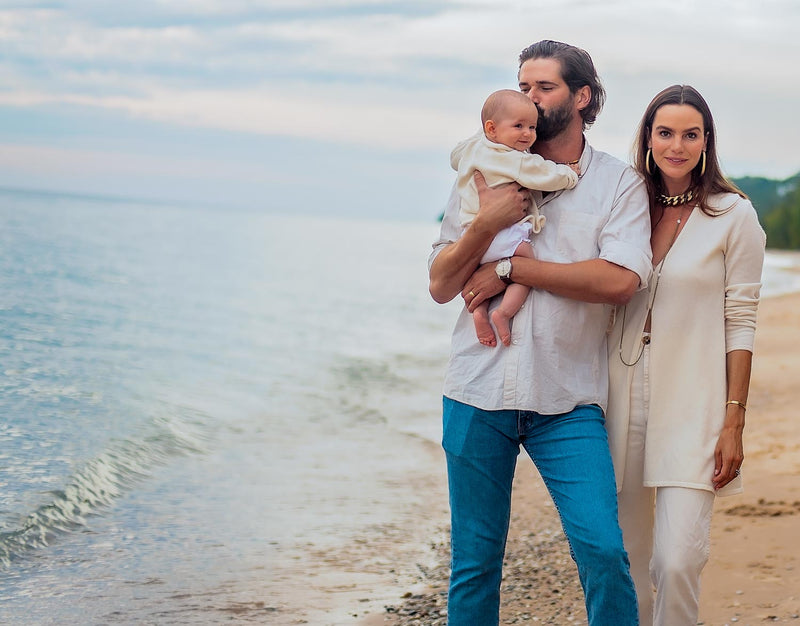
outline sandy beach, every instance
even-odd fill
[[[711,557],[704,571],[699,623],[712,626],[775,623],[800,623],[800,544],[797,540],[800,524],[800,422],[795,421],[796,406],[800,403],[800,387],[797,382],[800,369],[800,293],[766,299],[761,303],[745,435],[744,494],[716,499],[712,531]],[[557,624],[586,624],[586,616],[574,566],[552,505],[530,461],[522,459],[517,473],[502,589],[501,624],[530,623]],[[403,600],[364,620],[364,625],[388,624],[392,626],[444,624],[448,550],[446,545],[438,545],[439,566],[425,570],[420,576],[425,592],[409,591]]]

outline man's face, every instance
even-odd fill
[[[558,60],[550,58],[529,59],[519,69],[519,85],[520,91],[528,96],[535,104],[539,112],[539,119],[537,129],[538,140],[547,141],[561,134],[570,124],[578,113],[575,104],[575,99],[568,86],[561,76],[561,65]]]

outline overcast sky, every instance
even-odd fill
[[[245,0],[65,0],[0,2],[0,186],[160,199],[277,211],[429,219],[439,214],[453,180],[448,157],[453,144],[478,128],[481,103],[492,90],[516,86],[517,55],[524,46],[543,38],[567,41],[590,51],[609,94],[606,107],[587,137],[597,147],[628,161],[633,133],[644,107],[658,90],[673,83],[691,83],[705,95],[716,117],[723,168],[732,176],[751,174],[783,179],[800,171],[798,103],[800,99],[800,3],[795,0],[518,0],[449,1]]]

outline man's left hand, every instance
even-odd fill
[[[469,312],[472,313],[478,305],[505,290],[506,286],[504,282],[498,277],[495,271],[496,262],[491,262],[483,265],[478,268],[467,281],[461,293]]]

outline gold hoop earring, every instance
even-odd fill
[[[652,176],[652,172],[650,166],[651,150],[652,149],[648,148],[645,159],[645,167],[647,174]]]
[[[706,152],[704,149],[702,152],[702,163],[701,167],[700,176],[701,178],[703,176],[706,170]]]

